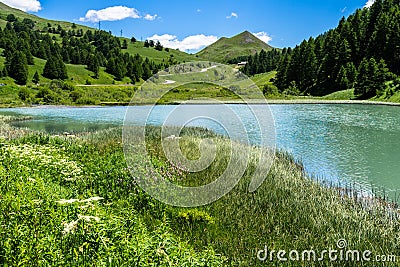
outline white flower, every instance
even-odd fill
[[[93,216],[86,216],[78,214],[78,219],[70,222],[70,223],[63,222],[64,228],[62,232],[64,236],[65,235],[66,235],[73,232],[76,228],[79,221],[82,220],[86,221],[87,222],[91,222],[92,220],[98,222],[100,221],[100,218]]]
[[[64,222],[63,224],[64,226],[63,232],[62,230],[63,235],[69,234],[69,233],[74,231],[80,219],[74,221],[72,221],[69,223]]]
[[[101,221],[100,220],[100,218],[94,216],[90,216],[78,215],[78,220],[85,220],[87,222],[91,222],[91,220],[93,220],[97,222]]]
[[[79,199],[70,199],[68,200],[62,199],[55,202],[58,203],[62,205],[65,204],[71,204],[75,202],[79,202]]]
[[[165,138],[165,140],[180,140],[181,138],[182,137],[178,137],[174,135],[172,135],[170,136]]]
[[[96,196],[97,197],[92,197],[88,199],[82,200],[79,202],[83,203],[95,201],[99,201],[104,199],[104,198]]]

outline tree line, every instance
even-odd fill
[[[168,62],[160,64],[156,64],[148,59],[144,59],[139,55],[132,55],[123,51],[127,46],[126,39],[121,43],[120,39],[104,31],[98,31],[75,29],[76,25],[73,24],[70,30],[63,29],[60,25],[53,27],[49,24],[46,31],[37,29],[36,24],[33,20],[25,18],[26,19],[20,20],[11,14],[7,16],[7,23],[5,27],[0,29],[0,46],[3,50],[2,56],[6,57],[5,67],[0,72],[0,76],[8,76],[14,79],[17,84],[23,85],[27,83],[28,79],[28,65],[34,65],[34,57],[47,60],[41,76],[51,79],[67,79],[68,75],[65,64],[73,64],[86,65],[89,70],[93,72],[95,78],[98,78],[100,67],[105,67],[106,71],[115,76],[115,80],[121,80],[125,77],[129,77],[133,83],[143,79],[147,79],[159,70],[168,66]],[[39,74],[35,74],[36,81]]]
[[[357,9],[355,13],[346,18],[341,19],[338,26],[314,38],[310,38],[293,48],[285,48],[280,52],[275,51],[261,52],[247,58],[248,63],[243,70],[245,74],[252,75],[266,71],[277,70],[275,84],[281,92],[289,87],[303,95],[326,95],[336,91],[354,88],[356,96],[360,98],[369,98],[381,94],[386,88],[387,82],[395,80],[400,73],[400,0],[378,0],[369,8]]]

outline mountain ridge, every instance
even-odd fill
[[[200,51],[196,55],[206,60],[224,63],[227,63],[228,61],[241,56],[249,56],[261,51],[262,50],[268,51],[273,49],[273,47],[264,42],[248,31],[247,30],[230,38],[226,37],[221,37],[219,40]]]

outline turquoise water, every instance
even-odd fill
[[[383,188],[394,199],[400,191],[400,107],[362,105],[270,105],[275,120],[277,148],[287,151],[303,162],[307,172],[319,178],[337,182],[355,184],[365,189],[376,188]],[[126,108],[120,107],[70,108],[20,108],[0,110],[0,113],[11,112],[35,116],[34,120],[15,123],[16,126],[27,127],[37,130],[45,130],[51,132],[70,132],[96,130],[123,124]],[[255,122],[251,116],[247,116],[245,106],[237,105],[229,105],[230,109],[242,114],[243,124],[248,131],[249,139],[252,144],[259,144],[260,133],[255,128]],[[152,125],[160,125],[175,106],[157,106],[148,121]],[[217,105],[186,106],[181,113],[187,115],[196,110],[203,109],[228,119],[230,115],[226,113]],[[219,133],[226,134],[226,130],[217,123],[202,118],[189,124],[195,126],[202,126],[210,128]],[[145,122],[144,114],[149,107],[131,107],[131,112],[135,112],[135,122],[139,125]],[[179,120],[169,120],[169,124],[180,124]],[[233,118],[232,123],[229,127],[233,129],[241,125],[235,125]],[[262,106],[253,106],[254,110],[266,108]]]

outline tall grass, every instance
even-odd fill
[[[66,138],[52,137],[45,134],[30,134],[8,141],[1,141],[0,148],[0,197],[0,264],[8,266],[183,266],[221,266],[224,257],[217,255],[210,246],[197,251],[189,244],[178,237],[171,229],[169,221],[161,205],[145,195],[135,184],[126,167],[121,146],[114,146],[119,142],[113,137],[120,136],[117,130],[97,134],[97,143],[87,136],[78,140]]]
[[[172,217],[173,226],[183,239],[189,240],[199,249],[205,246],[212,245],[215,250],[229,257],[230,265],[235,266],[265,266],[265,262],[259,261],[256,256],[258,251],[266,246],[271,250],[284,250],[288,252],[294,249],[300,251],[313,249],[321,251],[325,249],[335,249],[338,240],[345,239],[348,243],[348,249],[363,251],[369,250],[376,255],[388,255],[399,254],[400,248],[400,224],[398,220],[393,220],[393,216],[388,216],[388,210],[382,205],[370,205],[366,210],[365,203],[343,195],[341,191],[336,188],[328,188],[307,177],[302,166],[289,155],[283,152],[278,152],[275,162],[263,185],[254,193],[249,193],[248,188],[255,167],[258,163],[256,158],[252,157],[244,177],[231,193],[216,202],[204,207],[195,209],[182,209],[174,210],[173,214],[179,214]],[[186,173],[184,185],[197,186],[204,184],[206,179],[218,178],[226,167],[226,162],[222,158],[228,158],[231,151],[224,149],[217,156],[216,163],[202,173]],[[305,266],[376,266],[376,263],[360,262],[331,262],[326,258],[324,262],[307,262]],[[271,262],[275,266],[303,266],[303,262]],[[186,149],[189,143],[193,142],[193,137],[183,137],[181,143]],[[199,152],[199,149],[192,149],[191,153]],[[195,159],[200,155],[190,155]],[[399,214],[398,210],[391,210]]]
[[[137,186],[134,176],[143,175],[143,169],[129,170],[124,158],[121,140],[121,129],[110,129],[73,138],[51,136],[41,133],[26,133],[7,140],[0,138],[0,265],[13,266],[249,266],[376,266],[376,263],[358,262],[261,262],[256,258],[257,251],[263,248],[293,250],[335,248],[337,241],[342,238],[346,239],[351,249],[370,250],[375,254],[399,254],[400,248],[399,223],[377,212],[371,213],[349,198],[344,198],[335,190],[327,188],[306,177],[301,166],[291,156],[281,152],[277,153],[277,158],[263,185],[254,194],[247,191],[254,170],[258,163],[255,157],[251,158],[243,178],[231,193],[210,205],[198,208],[177,208],[165,205],[150,197]],[[201,173],[191,173],[176,167],[168,161],[160,145],[160,128],[148,128],[147,147],[156,168],[175,182],[185,185],[201,185],[219,176],[224,169],[230,153],[230,141],[205,130],[191,128],[185,129],[179,141],[183,153],[194,159],[200,156],[199,141],[205,137],[211,139],[219,148],[215,162]],[[144,155],[136,155],[137,166],[146,160]],[[249,148],[255,153],[258,148]]]

